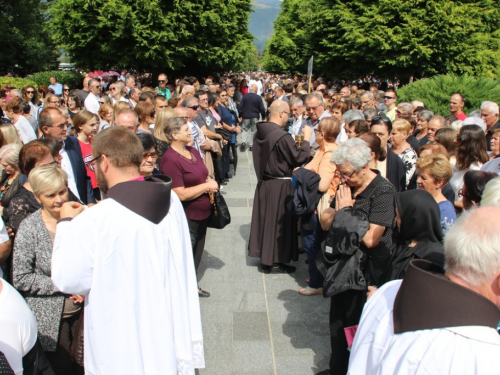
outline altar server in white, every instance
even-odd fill
[[[475,374],[500,374],[500,337],[496,330],[500,316],[500,222],[494,219],[500,216],[500,207],[484,207],[464,214],[447,233],[445,241],[446,272],[430,262],[414,259],[410,264],[404,279],[390,282],[381,287],[366,303],[352,348],[349,364],[349,374],[355,375],[410,374],[424,375],[437,374],[470,375]]]
[[[111,127],[97,134],[92,143],[93,160],[87,165],[95,169],[99,187],[109,198],[86,210],[76,203],[66,204],[61,209],[61,219],[58,223],[52,259],[52,281],[62,292],[74,294],[85,294],[85,374],[156,374],[174,375],[194,374],[196,368],[204,367],[203,345],[197,283],[187,223],[180,200],[171,189],[171,179],[165,176],[157,176],[144,179],[139,172],[143,151],[140,141],[133,133],[122,127]]]

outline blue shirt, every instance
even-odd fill
[[[221,121],[227,125],[234,127],[236,122],[235,116],[229,111],[229,109],[219,104],[218,107],[218,111],[221,117]],[[229,143],[231,144],[235,144],[236,142],[236,133],[232,133],[231,139]]]
[[[56,85],[49,85],[49,88],[53,89],[55,93],[55,95],[60,96],[62,95],[63,87],[63,85],[59,83],[56,83]]]
[[[441,202],[438,203],[440,210],[441,221],[441,225],[443,236],[445,235],[448,230],[454,223],[457,219],[455,209],[452,203],[448,200]]]

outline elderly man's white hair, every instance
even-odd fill
[[[480,109],[483,110],[487,110],[492,114],[499,114],[499,107],[497,103],[490,101],[482,101]]]
[[[293,97],[290,98],[289,103],[290,107],[293,107],[291,106],[295,105],[299,107],[303,106],[303,102],[301,98],[293,96]]]
[[[338,165],[349,164],[352,168],[358,172],[364,167],[362,166],[368,165],[371,159],[371,151],[364,141],[360,139],[356,138],[351,138],[344,142],[339,145],[335,150],[331,158],[331,162]]]
[[[308,94],[305,99],[306,102],[313,98],[317,98],[319,102],[320,105],[324,103],[324,99],[322,95],[320,93],[316,92],[311,92],[313,93]]]
[[[181,93],[182,94],[186,94],[192,92],[194,93],[195,88],[193,87],[195,86],[189,85],[185,85],[182,90]]]
[[[486,125],[485,121],[481,118],[473,117],[467,117],[467,118],[463,120],[462,126],[469,125],[476,125],[480,127],[483,131],[484,132],[486,132]]]
[[[500,207],[493,207],[489,206],[471,210],[464,213],[447,232],[445,238],[445,266],[446,272],[459,277],[473,287],[478,287],[488,282],[492,277],[500,272],[500,221],[495,219],[500,217]]]
[[[500,177],[496,177],[488,182],[485,186],[482,196],[481,202],[481,206],[493,206],[500,207]]]

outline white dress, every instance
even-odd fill
[[[462,170],[458,170],[458,169],[457,165],[453,166],[453,174],[451,179],[450,179],[449,183],[452,187],[455,193],[455,201],[462,201],[462,197],[459,197],[458,194],[459,190],[462,189],[464,183],[463,182],[463,178],[466,172],[470,170],[481,170],[483,164],[479,162],[475,162],[470,165],[468,169]]]
[[[85,294],[85,374],[155,374],[175,375],[194,374],[194,368],[204,368],[203,342],[197,283],[188,228],[183,208],[177,195],[172,191],[169,213],[156,225],[110,198],[83,212],[71,221],[61,221],[57,226],[52,262],[52,281],[64,293]]]

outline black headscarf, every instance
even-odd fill
[[[410,190],[396,194],[396,202],[401,220],[401,227],[399,231],[399,241],[409,241],[414,240],[418,242],[441,242],[443,238],[441,227],[440,210],[438,205],[430,193],[423,190]]]
[[[423,190],[411,190],[396,194],[396,202],[398,211],[401,218],[401,227],[399,233],[395,236],[392,250],[393,252],[391,262],[384,275],[385,282],[392,280],[403,278],[410,261],[413,259],[423,259],[428,260],[444,268],[444,250],[441,242],[443,237],[441,228],[440,217],[440,209],[434,198],[427,192]],[[416,246],[410,248],[410,242],[413,240],[417,242]]]

